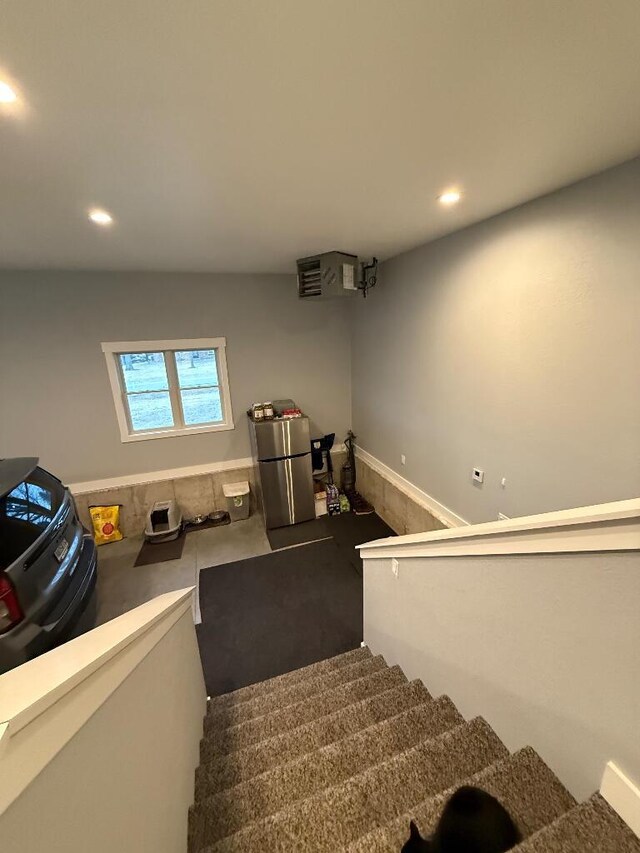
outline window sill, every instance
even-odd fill
[[[227,423],[201,425],[179,429],[157,430],[135,433],[129,433],[121,434],[121,442],[124,443],[163,438],[170,438],[209,432],[229,431],[235,428],[233,422]]]

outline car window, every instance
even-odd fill
[[[42,469],[37,468],[10,492],[0,499],[0,570],[5,570],[27,550],[50,524],[64,500],[64,488],[60,482]]]

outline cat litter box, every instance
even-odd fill
[[[153,543],[167,542],[176,539],[181,532],[182,524],[182,512],[175,500],[156,501],[147,515],[145,530],[145,537],[148,542]]]

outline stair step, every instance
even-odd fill
[[[409,810],[385,826],[361,837],[347,848],[348,853],[397,853],[409,836],[409,821],[414,819],[424,837],[430,836],[434,831],[445,803],[460,784],[475,785],[496,797],[509,812],[519,828],[523,838],[528,837],[559,817],[575,806],[575,800],[545,763],[531,747],[526,747],[452,787],[448,790],[424,801]]]
[[[513,853],[640,853],[640,840],[599,794],[594,794],[591,798],[573,808],[553,823],[536,833],[513,849]]]
[[[385,668],[282,709],[228,728],[210,733],[201,742],[201,761],[205,762],[217,756],[224,755],[257,743],[332,713],[338,710],[407,682],[406,677],[399,666]]]
[[[208,795],[222,791],[324,746],[335,742],[369,726],[430,700],[431,696],[420,680],[401,685],[347,706],[335,712],[230,754],[215,757],[210,761],[199,766],[196,771],[196,801]]]
[[[477,718],[455,728],[436,738],[426,741],[351,778],[258,821],[206,848],[200,848],[201,853],[236,853],[254,850],[264,853],[287,850],[334,853],[374,827],[383,825],[429,794],[436,794],[508,755],[506,748],[484,720]],[[198,846],[194,844],[191,851],[199,851]]]
[[[212,698],[209,704],[209,711],[213,712],[231,705],[241,703],[289,686],[303,680],[321,675],[344,666],[362,661],[372,656],[368,647],[362,647],[344,653],[274,677],[264,681],[258,682]]]
[[[198,847],[230,835],[250,823],[287,807],[294,802],[341,782],[360,772],[464,723],[464,720],[448,697],[443,697],[405,711],[394,717],[371,726],[342,740],[319,749],[226,791],[209,797],[197,803],[190,812],[191,834]]]
[[[205,737],[210,731],[226,728],[289,706],[308,698],[387,667],[383,657],[379,655],[361,660],[295,683],[243,702],[209,712],[204,721]]]

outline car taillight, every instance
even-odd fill
[[[0,634],[5,632],[20,622],[24,617],[13,585],[6,574],[0,573]]]

